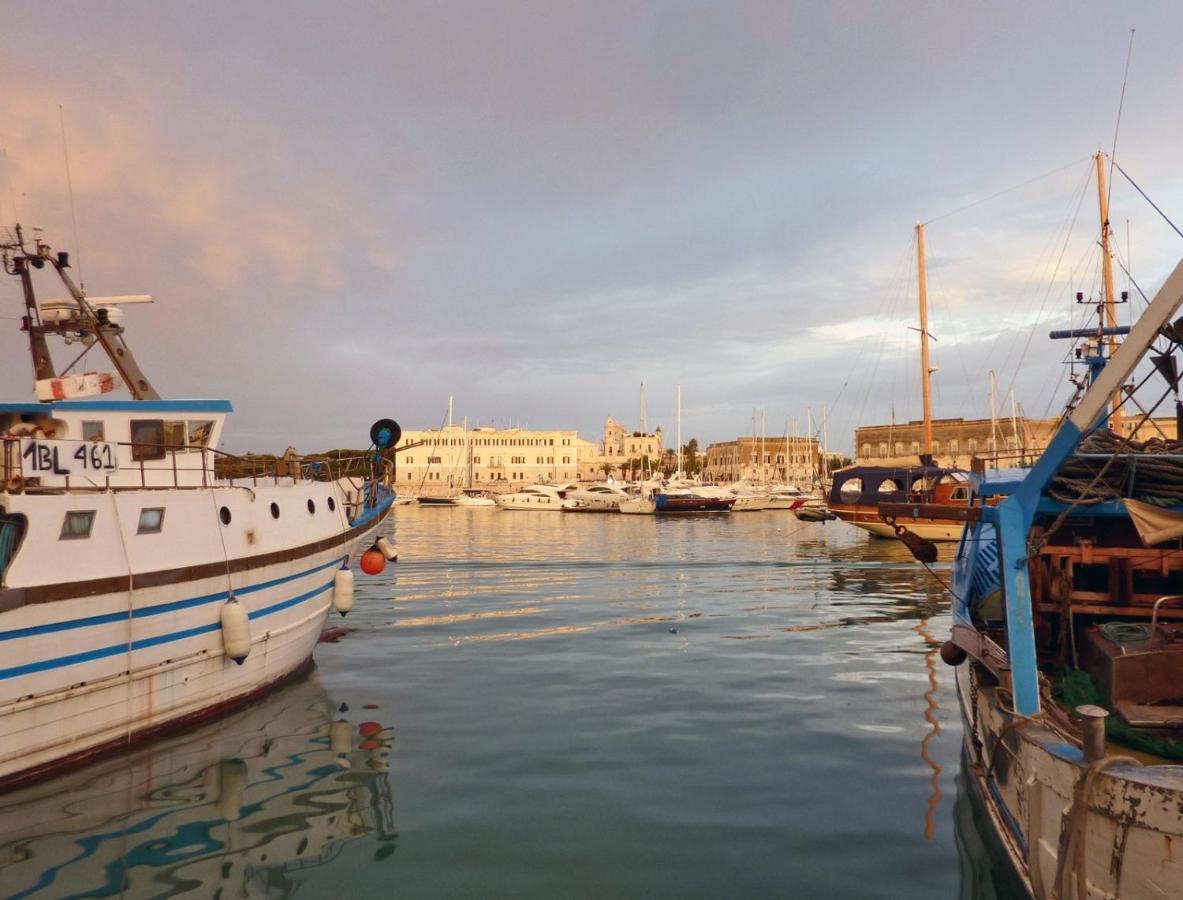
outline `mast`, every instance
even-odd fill
[[[643,381],[640,385],[639,410],[639,430],[643,436],[647,433],[646,410],[645,391]]]
[[[766,430],[766,414],[762,409],[761,414],[761,432],[760,453],[761,475],[761,484],[766,484],[768,479],[767,476],[767,467],[765,450]]]
[[[453,396],[449,394],[448,407],[448,430],[451,431],[453,424]]]
[[[1016,450],[1022,451],[1023,443],[1020,439],[1018,423],[1017,405],[1013,386],[1010,392],[1011,418],[1012,430],[1014,437]]]
[[[677,444],[677,465],[675,475],[680,475],[682,471],[683,452],[682,447],[682,424],[681,420],[682,402],[682,394],[681,385],[679,384],[676,392]]]
[[[827,407],[823,405],[822,412],[822,441],[820,449],[822,454],[828,454],[828,411]],[[828,463],[825,455],[822,455],[821,462],[822,480],[825,481],[829,474],[827,470]]]
[[[813,431],[812,408],[807,406],[807,425],[805,437],[805,445],[804,449],[809,459],[809,472],[812,485],[818,480],[816,474],[813,437]]]
[[[991,425],[991,439],[994,449],[994,462],[996,468],[997,466],[997,454],[998,422],[996,408],[996,390],[997,384],[994,370],[989,370],[989,405]]]
[[[1104,170],[1104,154],[1099,150],[1095,155],[1097,175],[1099,211],[1101,226],[1101,237],[1104,311],[1103,320],[1104,327],[1113,328],[1117,325],[1115,309],[1108,194]],[[1118,434],[1122,434],[1122,403],[1120,385],[1112,398],[1109,424],[1111,429]],[[1107,341],[1108,347],[1107,357],[1111,360],[1119,345],[1116,336],[1110,336]]]
[[[925,259],[924,226],[923,223],[916,225],[918,274],[922,382],[923,418],[922,455],[932,455],[932,433],[931,376],[933,370],[930,365],[927,299],[927,284]]]

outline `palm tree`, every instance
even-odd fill
[[[611,473],[619,467],[614,462],[604,462],[599,467],[603,472],[606,479],[611,477]]]

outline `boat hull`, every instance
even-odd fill
[[[1173,849],[1183,838],[1183,766],[1113,762],[1095,775],[1086,797],[1080,789],[1089,766],[1083,757],[1077,735],[1036,720],[1019,720],[1009,711],[997,688],[985,685],[980,670],[971,676],[972,661],[957,666],[957,688],[964,726],[966,774],[1014,870],[1033,898],[1078,897],[1077,879],[1084,881],[1084,897],[1136,899],[1171,897],[1183,882],[1183,855]],[[1074,829],[1083,850],[1060,865],[1060,855]],[[1111,755],[1121,755],[1121,748],[1109,747]],[[975,691],[970,678],[980,682]]]
[[[0,787],[31,780],[146,739],[167,730],[235,708],[293,676],[306,666],[333,605],[335,574],[388,512],[392,496],[354,525],[342,520],[342,497],[319,509],[320,520],[302,509],[306,501],[326,503],[327,484],[261,489],[247,495],[240,489],[118,494],[83,501],[73,496],[31,498],[24,508],[30,517],[30,533],[17,558],[56,548],[38,548],[42,520],[61,521],[45,504],[96,505],[103,525],[130,521],[132,527],[93,536],[96,554],[124,545],[123,576],[79,581],[22,584],[16,566],[0,600],[0,638],[5,651],[0,667]],[[135,518],[127,514],[142,503],[163,504],[178,534],[187,534],[187,543],[136,547]],[[248,615],[249,652],[239,665],[227,656],[220,616],[231,595]],[[227,553],[210,551],[219,536],[208,524],[223,528],[213,513],[219,503],[234,508],[233,521],[246,521],[244,547],[257,546],[261,552],[236,554],[238,532],[226,527]],[[264,521],[248,519],[253,507],[266,512],[274,496],[282,498],[287,514],[273,520],[276,539],[264,533]],[[51,571],[59,577],[79,570],[61,566]],[[297,534],[319,539],[303,544],[290,539]],[[160,569],[163,559],[185,564]],[[26,567],[44,573],[43,562]],[[186,515],[199,514],[188,529]]]
[[[864,530],[875,536],[890,539],[896,539],[895,529],[880,517],[877,508],[867,508],[854,506],[831,504],[829,510],[840,519]],[[922,517],[899,523],[911,532],[926,540],[938,542],[953,542],[960,539],[964,523],[951,520]]]
[[[655,494],[654,498],[655,502],[655,510],[657,514],[685,514],[730,512],[735,499],[707,497]]]

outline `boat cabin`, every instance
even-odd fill
[[[59,490],[161,487],[194,487],[213,484],[215,453],[231,403],[224,400],[66,400],[50,402],[0,403],[0,459],[4,491]]]

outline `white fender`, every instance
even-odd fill
[[[333,602],[334,608],[344,616],[353,609],[354,591],[354,580],[353,571],[346,569],[342,569],[337,571],[334,577]]]
[[[376,544],[378,549],[389,562],[397,561],[398,555],[397,551],[387,538],[383,537],[377,539]]]
[[[223,643],[226,656],[241,665],[249,654],[251,645],[249,617],[246,607],[232,596],[222,606],[220,615]]]

